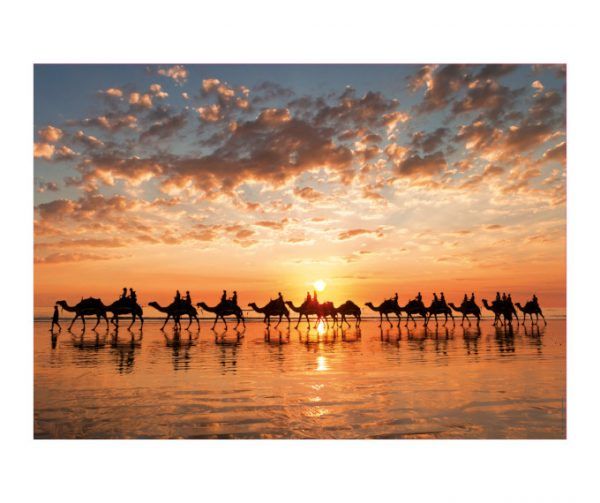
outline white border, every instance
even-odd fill
[[[2,212],[4,279],[1,290],[4,327],[0,352],[2,387],[2,491],[5,501],[23,501],[38,497],[46,501],[173,501],[191,497],[213,500],[343,500],[378,501],[405,497],[420,501],[580,501],[593,499],[598,432],[597,365],[599,337],[593,319],[598,281],[598,192],[600,185],[597,155],[598,109],[597,16],[591,2],[578,4],[553,1],[472,1],[396,3],[380,1],[228,2],[204,4],[180,1],[83,3],[56,0],[39,4],[24,1],[5,5],[1,36],[4,60],[1,80],[3,157]],[[55,62],[345,62],[399,63],[430,62],[568,62],[568,441],[276,441],[172,442],[162,441],[97,442],[32,441],[32,156],[32,62]]]

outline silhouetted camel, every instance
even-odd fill
[[[390,326],[394,326],[393,325],[389,318],[389,313],[394,313],[398,318],[398,327],[400,326],[401,318],[401,309],[396,301],[391,299],[387,299],[378,306],[374,306],[371,302],[367,302],[365,305],[369,307],[372,310],[380,314],[380,328],[383,321],[383,315],[385,315],[386,319],[390,324]]]
[[[504,320],[504,324],[508,322],[509,324],[512,323],[512,318],[513,314],[518,318],[515,310],[513,306],[505,301],[494,301],[490,306],[485,298],[481,300],[485,308],[495,313],[494,324],[496,326],[498,322],[502,322],[502,317]]]
[[[291,300],[284,303],[291,308],[293,312],[300,313],[296,327],[297,328],[303,316],[305,316],[310,330],[310,322],[309,315],[316,315],[317,319],[315,323],[315,329],[318,325],[319,321],[324,320],[327,327],[328,325],[327,316],[331,316],[334,321],[336,320],[336,313],[332,302],[319,303],[314,301],[305,301],[301,306],[296,307]]]
[[[67,312],[74,312],[75,316],[66,330],[70,330],[72,326],[78,317],[82,318],[83,328],[85,331],[85,316],[97,316],[97,322],[93,329],[97,327],[100,321],[101,317],[105,319],[108,328],[109,323],[106,315],[107,309],[99,298],[91,298],[82,299],[79,303],[74,306],[69,306],[65,300],[60,300],[55,303],[59,305]]]
[[[440,300],[439,299],[436,303],[435,299],[427,309],[428,315],[428,321],[433,314],[437,326],[438,322],[437,317],[438,314],[444,314],[445,318],[444,324],[445,326],[449,315],[455,325],[455,321],[451,310],[446,303]]]
[[[119,315],[132,314],[132,321],[129,326],[128,329],[136,322],[136,318],[140,318],[142,328],[144,323],[142,307],[136,302],[133,302],[129,299],[120,299],[105,307],[106,311],[113,313],[113,317],[111,320],[118,328]]]
[[[227,331],[227,324],[224,316],[235,316],[237,320],[236,329],[240,325],[240,320],[245,328],[245,320],[241,308],[229,300],[220,302],[217,306],[211,307],[206,304],[207,303],[201,302],[197,303],[197,306],[206,311],[217,314],[212,329],[214,329],[220,317],[223,321]]]
[[[270,316],[279,316],[279,319],[275,327],[278,327],[282,320],[282,317],[285,316],[290,324],[291,323],[289,311],[281,299],[275,299],[277,300],[272,300],[264,306],[262,308],[257,306],[254,302],[248,304],[254,311],[260,313],[264,315],[264,322],[267,323],[267,327],[271,326],[270,325]]]
[[[185,302],[172,302],[168,307],[164,307],[157,303],[159,302],[153,301],[147,304],[158,311],[168,314],[161,328],[162,331],[170,318],[174,319],[175,324],[180,326],[179,319],[182,316],[189,316],[189,323],[186,329],[190,328],[193,319],[197,322],[198,328],[200,327],[198,315],[197,311],[195,307]]]
[[[523,308],[519,302],[515,303],[515,305],[523,314],[523,324],[525,324],[526,315],[529,314],[532,324],[533,320],[532,314],[536,314],[536,323],[540,322],[539,321],[539,317],[541,315],[546,326],[547,323],[541,309],[538,304],[531,301],[528,301]]]
[[[341,314],[341,318],[340,322],[341,326],[345,321],[350,327],[350,323],[346,320],[346,316],[354,316],[356,320],[355,326],[358,327],[361,321],[361,311],[360,307],[350,300],[348,300],[336,308],[334,306],[334,310],[336,314]]]
[[[399,309],[407,313],[406,327],[411,319],[416,327],[416,322],[413,316],[415,314],[422,316],[424,320],[424,326],[427,326],[428,320],[428,310],[423,303],[424,302],[414,299]]]
[[[481,315],[481,309],[476,305],[474,301],[468,301],[462,303],[460,307],[456,307],[453,303],[448,303],[449,306],[457,312],[462,313],[461,327],[464,323],[465,318],[469,322],[469,326],[471,326],[471,322],[467,315],[474,315],[477,319],[477,324],[479,327]]]

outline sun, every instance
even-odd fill
[[[318,292],[322,292],[325,289],[326,285],[326,283],[322,280],[320,279],[314,282],[314,287]]]

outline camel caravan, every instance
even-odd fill
[[[434,293],[430,305],[426,307],[420,291],[415,298],[411,299],[404,305],[398,303],[398,294],[376,306],[371,301],[364,304],[371,310],[379,314],[380,322],[378,326],[382,326],[384,317],[389,324],[393,326],[390,315],[396,316],[398,328],[401,324],[403,312],[406,316],[406,326],[411,322],[416,326],[416,317],[421,317],[426,328],[433,317],[437,326],[442,316],[445,326],[449,319],[456,324],[453,312],[461,314],[461,326],[467,321],[470,327],[473,317],[478,327],[481,319],[481,310],[476,302],[474,292],[469,298],[466,293],[460,305],[446,301],[444,293]],[[362,315],[361,308],[350,299],[336,307],[331,301],[319,302],[316,291],[311,295],[309,291],[304,301],[298,307],[291,301],[285,301],[280,291],[276,299],[271,299],[261,308],[254,302],[247,304],[253,311],[263,315],[263,322],[270,328],[272,318],[278,319],[274,327],[278,327],[284,317],[291,324],[290,310],[298,314],[297,329],[304,317],[311,329],[311,316],[316,317],[314,327],[322,323],[329,329],[329,321],[335,326],[351,325],[347,318],[353,318],[356,327],[360,326]],[[188,330],[194,320],[200,328],[198,309],[215,314],[212,330],[221,319],[227,329],[227,317],[235,317],[237,322],[235,329],[241,324],[245,327],[244,313],[238,304],[237,291],[230,298],[224,290],[218,304],[211,306],[199,301],[194,307],[189,290],[183,298],[178,289],[173,300],[168,306],[163,306],[154,300],[147,304],[160,312],[166,314],[161,330],[172,320],[176,328],[181,328],[181,318],[189,317]],[[144,322],[142,307],[137,303],[137,296],[134,290],[125,288],[118,300],[107,306],[99,298],[91,298],[83,299],[73,307],[63,300],[56,302],[51,330],[58,324],[58,305],[64,310],[76,313],[68,328],[69,331],[77,319],[81,318],[85,330],[85,316],[95,316],[97,320],[94,330],[103,318],[109,327],[108,313],[112,313],[111,322],[118,328],[120,315],[131,315],[132,320],[128,329],[139,319],[142,327]],[[481,299],[484,308],[494,313],[494,326],[512,324],[513,316],[519,324],[518,309],[523,315],[523,325],[528,315],[532,324],[539,322],[539,316],[547,324],[536,295],[523,306],[519,303],[513,303],[511,295],[497,292],[495,300],[491,304],[485,299]]]

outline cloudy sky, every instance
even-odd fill
[[[487,297],[498,289],[512,291],[518,301],[536,292],[543,306],[565,306],[565,114],[565,67],[541,65],[221,65],[36,65],[34,74],[35,305],[48,306],[59,298],[75,301],[91,294],[110,301],[123,286],[134,286],[143,304],[151,300],[169,301],[175,289],[190,289],[195,299],[216,300],[221,289],[238,290],[242,303],[255,300],[260,304],[280,291],[297,302],[317,278],[327,281],[326,298],[377,302],[397,291],[403,301],[421,289],[428,300],[432,291],[445,291],[449,300],[458,300],[466,290]]]

